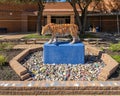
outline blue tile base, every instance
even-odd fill
[[[55,44],[51,44],[45,43],[43,49],[43,60],[44,64],[54,64],[52,63],[57,64],[84,64],[84,53],[85,55],[84,49],[84,45],[85,44],[81,43],[70,44],[66,42],[58,42]]]

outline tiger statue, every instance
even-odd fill
[[[63,35],[67,34],[71,35],[73,39],[71,43],[70,41],[71,44],[75,44],[74,43],[79,41],[80,40],[77,33],[78,33],[78,26],[75,24],[58,24],[50,23],[46,25],[42,28],[42,34],[41,32],[42,35],[50,33],[48,34],[52,34],[52,36],[48,43],[51,44],[49,43],[53,43],[57,42],[57,38],[56,38],[59,33],[59,35]]]

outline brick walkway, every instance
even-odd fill
[[[0,39],[19,39],[27,35],[28,35],[28,33],[24,34],[19,34],[15,33],[17,34],[8,34],[0,35]]]

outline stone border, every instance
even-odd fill
[[[101,72],[98,76],[98,80],[102,81],[106,81],[110,76],[111,75],[113,74],[119,65],[119,63],[113,59],[110,55],[107,54],[102,52],[101,50],[96,48],[97,47],[93,47],[89,45],[86,45],[86,50],[89,50],[87,51],[93,54],[91,55],[95,55],[99,56],[99,57],[106,65],[101,71]]]
[[[102,70],[98,77],[99,80],[104,80],[104,81],[108,79],[110,76],[111,74],[112,76],[112,72],[113,74],[119,65],[120,64],[116,61],[109,55],[105,53],[103,53],[101,57],[101,61],[102,59],[103,61],[106,65]]]
[[[105,53],[104,53],[100,50],[95,47],[89,46],[91,45],[86,45],[85,48],[86,51],[87,49],[89,53],[87,54],[91,54],[92,52],[92,55],[100,56],[98,57],[101,58],[101,59],[106,65],[102,70],[100,74],[98,76],[98,80],[102,81],[106,81],[113,72],[115,72],[116,68],[118,67],[119,63],[115,61],[112,57]],[[42,47],[38,47],[34,48],[29,48],[25,50],[19,54],[10,61],[10,65],[16,73],[20,76],[21,80],[27,80],[27,81],[31,80],[30,75],[25,67],[22,66],[19,62],[26,56],[31,52],[33,52],[37,50],[42,50]]]
[[[18,41],[23,42],[26,44],[28,44],[30,43],[28,42],[32,42],[29,44],[35,44],[37,44],[40,40],[40,42],[43,41],[49,41],[49,38],[42,38],[40,39],[33,38],[29,39],[21,39]]]
[[[26,49],[19,54],[10,61],[9,63],[12,69],[18,74],[22,81],[23,80],[27,80],[28,81],[33,79],[31,78],[30,77],[30,73],[29,75],[28,70],[19,63],[21,60],[31,52],[33,52],[37,50],[42,50],[42,47],[38,47],[36,48],[30,48]]]

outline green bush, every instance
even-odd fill
[[[114,51],[112,52],[119,51],[120,51],[120,42],[116,44],[111,44],[109,48],[109,50]]]
[[[112,55],[112,59],[113,58],[118,62],[120,63],[120,55]]]
[[[2,55],[0,55],[0,68],[1,68],[5,65],[6,61],[6,58]]]

